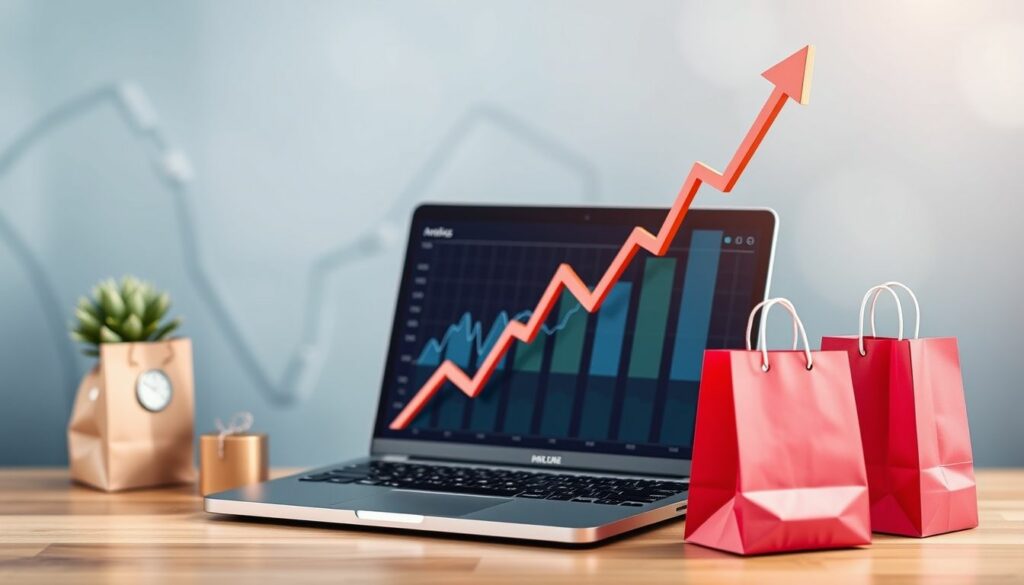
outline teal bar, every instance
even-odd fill
[[[557,374],[577,374],[579,370],[587,324],[587,313],[580,305],[579,301],[568,291],[564,291],[560,302],[559,323],[565,323],[564,327],[556,334],[552,356],[550,371]]]
[[[522,372],[540,372],[543,362],[544,350],[547,337],[542,330],[531,344],[527,344],[520,342],[516,344],[515,354],[513,362],[513,369]]]
[[[540,433],[547,437],[564,437],[568,436],[578,376],[566,374],[551,373],[548,379],[547,390],[541,422]]]
[[[643,276],[628,375],[631,378],[654,379],[658,377],[665,337],[668,312],[676,260],[671,258],[649,258],[646,262]]]
[[[470,428],[475,431],[486,432],[495,432],[497,425],[497,419],[498,407],[507,382],[506,373],[499,371],[494,374],[480,394],[474,399],[470,401],[471,410],[470,421]]]
[[[532,424],[534,412],[537,406],[537,391],[541,378],[536,374],[530,372],[514,373],[509,383],[509,395],[503,427],[504,433],[524,435],[532,433]]]

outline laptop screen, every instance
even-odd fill
[[[374,437],[382,438],[622,455],[689,459],[691,452],[698,391],[704,348],[743,348],[747,314],[766,292],[775,224],[772,212],[741,210],[691,210],[665,256],[657,257],[642,250],[633,257],[596,312],[590,313],[567,291],[561,291],[531,344],[514,340],[504,352],[494,344],[511,321],[527,322],[560,263],[568,263],[592,289],[637,224],[656,233],[667,211],[649,209],[510,208],[429,206],[418,209],[412,225]],[[472,398],[449,381],[441,384],[415,417],[400,428],[389,427],[445,361],[450,361],[471,377],[492,351],[499,359],[490,378]]]

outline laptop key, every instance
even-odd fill
[[[330,479],[330,474],[314,474],[316,475],[305,476],[300,478],[300,481],[315,482],[322,482],[326,481]]]

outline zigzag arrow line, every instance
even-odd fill
[[[813,47],[807,46],[762,74],[776,86],[724,171],[720,173],[698,161],[694,164],[657,234],[653,234],[640,227],[635,227],[595,287],[591,291],[568,263],[559,266],[527,322],[513,321],[509,323],[472,377],[450,360],[444,361],[391,423],[391,430],[405,429],[446,382],[450,382],[472,399],[483,389],[501,358],[506,354],[513,341],[532,342],[555,305],[563,288],[567,289],[589,313],[597,311],[611,289],[617,282],[637,252],[643,249],[658,257],[665,254],[679,229],[692,201],[702,184],[707,183],[719,191],[730,192],[787,100],[791,98],[804,105],[808,101],[813,63]]]

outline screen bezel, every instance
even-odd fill
[[[416,439],[397,439],[380,435],[386,424],[380,419],[387,400],[387,382],[391,379],[399,345],[397,331],[401,314],[405,313],[412,272],[413,227],[422,221],[458,221],[548,223],[584,223],[627,226],[645,226],[653,232],[659,228],[668,210],[663,208],[508,206],[433,204],[421,204],[414,212],[407,235],[406,249],[376,413],[370,451],[373,456],[397,456],[469,462],[496,463],[530,467],[552,467],[552,465],[530,463],[538,455],[546,456],[543,461],[560,461],[556,467],[607,472],[676,476],[689,475],[690,458],[637,456],[566,451]],[[767,297],[774,260],[778,226],[777,213],[769,208],[691,208],[684,219],[688,229],[711,228],[772,234],[768,247],[759,246],[752,306]],[[756,332],[759,319],[757,315],[754,326]]]

